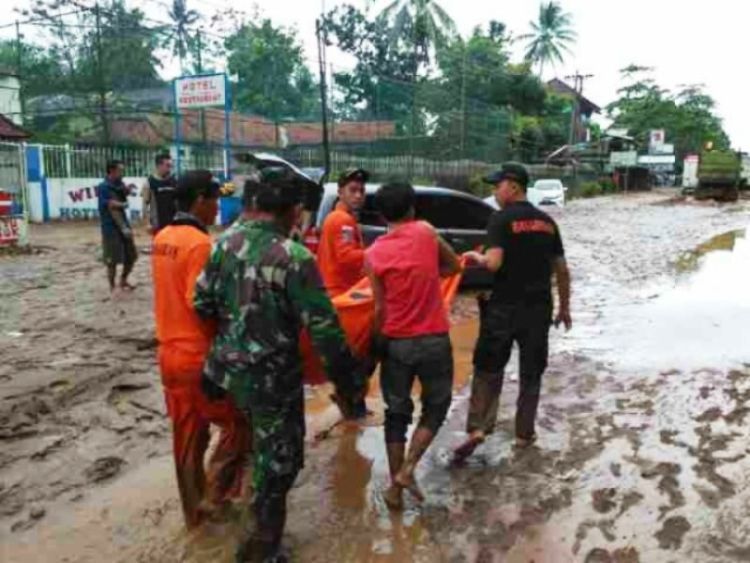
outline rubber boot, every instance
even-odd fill
[[[387,506],[393,510],[401,510],[403,507],[403,501],[402,488],[396,484],[395,479],[404,462],[405,452],[405,443],[387,443],[386,445],[391,481],[391,485],[386,491],[383,496]]]
[[[419,488],[414,477],[414,473],[417,465],[432,442],[435,435],[429,428],[418,426],[414,433],[410,445],[408,454],[402,466],[394,480],[395,485],[403,489],[407,489],[418,501],[424,501],[424,496],[422,492]]]

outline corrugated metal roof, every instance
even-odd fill
[[[13,123],[10,119],[0,113],[0,139],[11,140],[21,140],[29,138],[31,134],[22,128]]]

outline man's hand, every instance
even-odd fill
[[[123,236],[128,239],[132,239],[133,237],[133,231],[129,228],[123,228],[122,231],[121,230]]]
[[[570,331],[572,327],[572,320],[571,315],[569,309],[566,307],[560,309],[556,317],[554,322],[555,328],[559,328],[560,324],[564,324],[566,331]]]
[[[481,265],[485,264],[486,260],[485,256],[483,254],[476,251],[466,251],[462,256],[467,262]]]

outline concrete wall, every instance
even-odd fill
[[[19,126],[23,126],[21,113],[20,94],[20,83],[17,77],[10,75],[0,73],[0,114],[2,114]]]

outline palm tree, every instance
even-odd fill
[[[401,40],[412,46],[412,89],[411,112],[409,173],[413,172],[414,156],[414,143],[417,117],[416,86],[420,63],[429,63],[431,51],[442,49],[451,39],[457,35],[455,23],[448,13],[434,0],[393,0],[378,14],[378,19],[389,31],[389,40],[395,47]],[[372,0],[367,5],[373,4]]]
[[[385,7],[378,16],[380,20],[389,24],[391,41],[395,43],[411,34],[408,42],[412,43],[416,58],[423,61],[429,60],[430,50],[439,49],[446,45],[450,39],[456,35],[456,25],[450,15],[434,0],[394,0]]]
[[[200,19],[200,15],[196,10],[188,9],[186,0],[173,0],[172,7],[167,13],[172,22],[172,26],[170,31],[165,40],[165,45],[171,47],[173,54],[178,56],[180,63],[180,69],[184,73],[185,69],[184,64],[185,60],[195,45],[196,37],[191,30],[190,27]]]
[[[569,53],[571,44],[575,43],[577,35],[572,27],[572,18],[571,14],[564,12],[562,6],[553,0],[540,5],[538,19],[529,23],[533,32],[520,37],[529,41],[525,57],[529,62],[539,64],[539,76],[542,77],[544,68],[547,63],[555,64],[557,62],[561,63],[564,59],[564,53]]]

